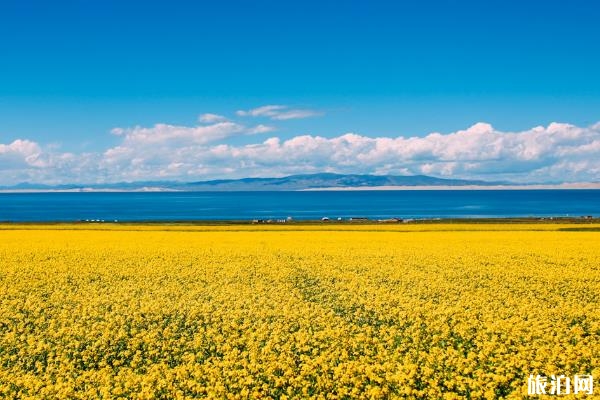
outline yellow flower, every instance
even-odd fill
[[[600,284],[598,233],[560,230],[569,224],[414,225],[290,226],[209,226],[109,225],[0,226],[0,398],[98,398],[183,399],[203,397],[241,399],[268,398],[360,399],[407,398],[523,398],[529,375],[592,374],[599,378]]]

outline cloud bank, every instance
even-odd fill
[[[432,133],[422,137],[371,137],[355,133],[348,133],[331,137],[299,135],[285,140],[276,136],[265,137],[274,127],[264,125],[248,126],[214,114],[204,114],[199,119],[200,125],[191,127],[160,124],[148,127],[116,128],[111,132],[120,138],[120,144],[102,151],[76,154],[64,152],[22,138],[0,146],[0,185],[8,185],[26,181],[40,183],[96,183],[143,180],[195,180],[257,176],[280,176],[298,173],[327,172],[412,175],[421,174],[445,177],[491,180],[508,180],[521,183],[571,182],[600,182],[600,123],[586,128],[564,123],[554,123],[516,132],[502,132],[485,123],[478,123],[466,129],[448,133]],[[250,143],[234,145],[229,139],[245,135]],[[289,109],[262,109],[257,114],[289,112]]]

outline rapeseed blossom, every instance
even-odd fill
[[[308,226],[272,227],[86,226],[5,226],[0,231],[0,398],[116,399],[261,398],[369,399],[406,398],[428,399],[497,398],[516,399],[526,397],[528,376],[590,374],[600,380],[600,232],[560,232],[561,225],[468,225],[316,227]]]

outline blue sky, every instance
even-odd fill
[[[114,181],[158,178],[186,180],[217,177],[260,176],[323,170],[374,173],[426,173],[461,177],[506,178],[523,181],[575,181],[600,179],[600,166],[594,163],[600,113],[600,6],[597,2],[437,1],[401,2],[379,1],[228,1],[210,2],[176,1],[4,1],[0,5],[0,180],[0,185],[23,181],[66,182]],[[252,153],[251,149],[273,138],[293,144],[309,137],[321,159],[303,155],[290,164],[290,149],[279,151],[280,161],[270,151]],[[477,143],[501,142],[495,150],[470,148],[460,153],[442,154],[438,148],[449,140],[458,147],[477,140],[456,135],[480,122],[491,125]],[[219,114],[236,126],[214,127],[225,131],[208,140],[197,138],[206,134],[197,118],[206,113]],[[287,111],[302,110],[304,117],[279,119],[270,115],[245,116],[235,112],[272,105],[285,106]],[[376,138],[393,139],[398,149],[377,162],[371,160],[375,148],[384,152]],[[403,139],[428,137],[427,148],[406,155]],[[350,133],[367,141],[341,144],[330,142]],[[563,123],[560,141],[548,129],[552,122]],[[120,147],[122,160],[106,160],[106,153]],[[144,149],[143,154],[123,150],[129,145]],[[546,134],[530,133],[537,126],[544,126]],[[163,153],[179,153],[185,158],[167,158]],[[511,133],[523,135],[518,143],[509,138]],[[426,136],[434,132],[442,133],[442,140]],[[153,129],[159,124],[177,129]],[[135,127],[146,130],[142,139]],[[227,157],[220,146],[230,146]],[[492,159],[482,159],[481,154],[491,154]]]

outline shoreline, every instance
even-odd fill
[[[580,190],[600,190],[600,183],[564,183],[562,184],[546,184],[524,185],[462,185],[458,186],[438,185],[410,186],[374,186],[352,187],[337,187],[315,188],[303,189],[299,191],[391,191],[430,190],[458,190],[462,191],[471,190],[571,190],[575,189]]]
[[[530,216],[524,217],[452,218],[425,218],[385,219],[331,220],[325,221],[318,219],[295,220],[282,222],[276,220],[256,222],[252,220],[131,220],[116,220],[94,221],[90,220],[54,221],[0,221],[0,225],[77,225],[81,226],[138,225],[159,226],[163,225],[186,226],[257,226],[301,226],[305,225],[312,226],[316,225],[323,226],[381,225],[409,225],[432,224],[600,224],[600,217],[585,217],[563,216],[552,217],[542,216]]]

